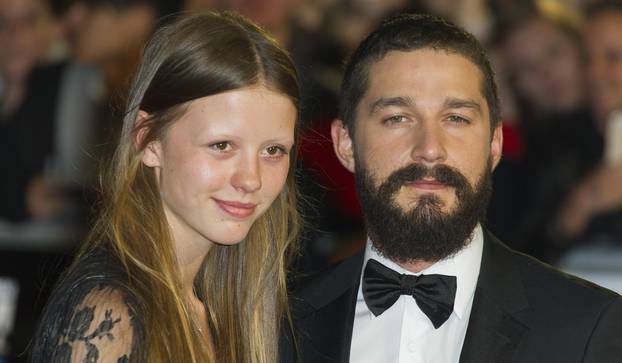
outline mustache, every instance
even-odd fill
[[[382,183],[378,190],[379,194],[385,196],[391,196],[399,190],[403,186],[427,178],[433,178],[438,182],[447,186],[455,188],[457,193],[461,193],[465,190],[470,189],[470,185],[467,179],[461,172],[454,168],[446,165],[441,164],[430,167],[425,166],[421,164],[411,164],[397,170],[390,175],[385,182]]]

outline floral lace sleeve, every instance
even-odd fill
[[[63,328],[58,337],[56,352],[53,363],[130,363],[134,334],[128,307],[120,292],[107,288],[95,288],[88,293],[83,301],[75,307],[68,325]]]

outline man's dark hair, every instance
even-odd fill
[[[366,38],[353,53],[346,67],[340,95],[340,116],[353,136],[356,116],[356,108],[366,92],[369,85],[369,69],[373,63],[380,61],[389,51],[412,51],[420,49],[430,49],[446,51],[452,53],[460,54],[475,64],[482,73],[482,92],[488,102],[491,131],[495,128],[500,120],[499,102],[493,72],[488,59],[482,46],[471,34],[456,26],[436,16],[419,14],[398,14],[383,21],[381,25]]]

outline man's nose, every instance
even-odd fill
[[[420,126],[413,129],[414,137],[414,145],[411,156],[414,161],[425,164],[432,165],[445,160],[447,156],[445,145],[445,136],[442,127],[439,122],[429,121],[422,121]]]

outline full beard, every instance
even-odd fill
[[[444,259],[457,253],[470,243],[472,233],[477,224],[484,220],[488,204],[492,191],[492,163],[490,158],[485,169],[473,188],[468,181],[457,169],[444,165],[439,165],[429,168],[419,164],[411,164],[392,173],[377,189],[374,185],[372,176],[358,160],[355,175],[357,191],[364,213],[368,233],[375,249],[383,256],[398,263],[409,263],[419,261],[434,262]],[[431,177],[446,186],[454,189],[456,202],[453,210],[442,212],[443,202],[437,195],[431,193],[420,196],[411,210],[405,211],[397,205],[394,199],[401,187],[426,177]]]

